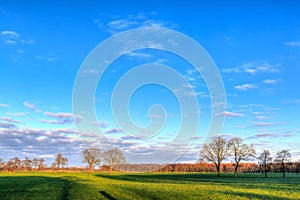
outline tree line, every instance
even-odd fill
[[[199,162],[195,164],[180,163],[163,165],[159,164],[127,164],[122,151],[118,148],[113,148],[103,152],[98,148],[87,148],[81,152],[82,162],[87,164],[89,168],[72,167],[68,169],[68,159],[60,153],[57,153],[53,162],[50,166],[46,166],[44,158],[36,158],[30,159],[26,157],[22,160],[17,157],[12,158],[5,162],[0,157],[0,170],[15,172],[13,171],[43,171],[47,170],[58,171],[62,170],[79,171],[86,171],[93,172],[97,168],[98,171],[108,171],[112,174],[113,170],[122,171],[147,172],[217,172],[217,176],[221,176],[221,172],[233,172],[235,178],[238,172],[249,173],[253,173],[257,172],[264,173],[266,178],[268,172],[281,172],[284,179],[286,172],[300,173],[300,162],[291,162],[291,153],[287,150],[279,150],[273,159],[269,150],[264,150],[260,155],[256,155],[256,151],[253,145],[245,144],[243,140],[237,137],[227,140],[220,136],[218,136],[211,139],[209,143],[204,143],[200,149],[200,155]],[[226,159],[227,163],[223,163]],[[256,160],[259,162],[254,162]]]
[[[280,164],[282,173],[284,179],[285,177],[286,167],[287,163],[291,163],[291,153],[287,150],[284,149],[277,152],[274,160],[271,156],[271,154],[268,150],[264,150],[259,156],[256,156],[256,151],[253,144],[249,145],[244,143],[242,139],[238,137],[232,138],[228,140],[220,136],[218,136],[213,138],[209,143],[203,144],[200,150],[200,157],[199,161],[205,161],[210,162],[214,164],[219,178],[221,173],[221,164],[225,159],[231,160],[234,167],[234,177],[237,177],[238,167],[239,169],[241,161],[247,161],[255,159],[262,165],[264,169],[265,177],[267,177],[267,172],[269,164],[273,161],[276,163]]]
[[[19,171],[25,171],[23,172],[32,171],[40,171],[51,170],[53,171],[68,170],[67,166],[68,164],[68,159],[59,152],[55,155],[55,159],[50,166],[46,166],[44,158],[36,158],[30,159],[26,157],[22,160],[17,157],[12,158],[5,162],[1,157],[0,159],[0,170],[12,172]],[[113,148],[106,151],[102,153],[99,148],[86,148],[82,153],[82,162],[88,164],[90,172],[93,172],[95,166],[99,166],[104,163],[103,169],[108,168],[111,174],[116,164],[117,165],[126,164],[126,159],[122,152],[119,148]],[[77,170],[77,169],[73,167],[72,170]]]

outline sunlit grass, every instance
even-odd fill
[[[240,174],[238,178],[233,178],[231,174],[223,174],[222,178],[217,178],[215,174],[209,173],[161,174],[151,173],[147,174],[117,173],[110,175],[106,173],[96,173],[92,174],[86,173],[0,173],[0,199],[300,199],[300,175],[292,174],[287,174],[287,179],[282,179],[280,174],[269,174],[269,178],[264,178],[262,174]]]

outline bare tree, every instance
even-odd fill
[[[56,156],[55,162],[59,172],[60,168],[66,166],[68,162],[68,159],[62,156],[63,155],[59,152]]]
[[[46,161],[42,158],[40,159],[38,159],[38,169],[39,171],[43,170],[45,166],[46,166],[44,162]]]
[[[13,162],[13,166],[14,170],[16,170],[20,169],[21,165],[21,161],[18,157],[14,157],[12,160]]]
[[[218,177],[220,177],[221,163],[224,159],[228,156],[230,148],[230,143],[220,136],[216,136],[218,137],[214,137],[211,142],[207,144],[203,144],[201,149],[200,150],[200,160],[205,160],[214,164],[216,168],[218,173]]]
[[[5,164],[4,160],[1,158],[0,159],[0,170],[2,170],[4,168]]]
[[[24,160],[22,160],[22,166],[24,167],[25,171],[26,173],[28,169],[31,169],[32,165],[32,161],[27,157],[26,156]]]
[[[39,159],[35,158],[33,158],[32,162],[32,166],[34,170],[37,170],[38,164],[39,160],[38,162]]]
[[[245,161],[250,159],[250,158],[255,156],[256,152],[253,144],[250,145],[244,144],[242,139],[237,137],[235,138],[233,138],[229,141],[234,159],[234,177],[237,177],[237,172],[241,161]]]
[[[96,165],[100,165],[100,161],[101,151],[99,148],[90,148],[86,149],[82,152],[83,160],[82,162],[84,162],[88,163],[89,167],[89,170],[91,174],[93,171],[93,166]]]
[[[56,162],[54,162],[51,164],[51,168],[53,172],[54,172],[54,171],[57,166]]]
[[[126,162],[126,160],[122,152],[119,148],[113,148],[103,153],[103,155],[104,163],[109,166],[110,170],[110,174],[112,174],[112,170],[115,165],[118,164],[125,164]]]
[[[264,150],[258,158],[259,159],[261,163],[264,167],[265,178],[267,178],[267,168],[268,162],[269,164],[272,160],[272,158],[270,152],[268,150]]]
[[[289,150],[282,150],[278,152],[277,153],[275,159],[275,161],[281,164],[282,168],[283,178],[285,178],[285,163],[290,161],[291,159],[291,153],[289,153]]]
[[[10,159],[6,162],[5,166],[8,171],[13,171],[14,164],[13,159]]]

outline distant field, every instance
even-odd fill
[[[80,200],[89,199],[300,199],[300,175],[292,174],[287,174],[287,179],[282,179],[280,174],[270,174],[267,179],[263,178],[263,174],[254,174],[248,175],[242,174],[236,179],[232,177],[232,174],[223,174],[223,177],[218,178],[213,174],[187,174],[156,174],[152,173],[148,174],[118,173],[111,175],[103,173],[96,173],[91,175],[87,173],[0,173],[0,199],[62,199],[76,199]]]

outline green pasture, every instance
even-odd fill
[[[219,179],[214,173],[187,173],[173,174],[153,173],[145,174],[123,173],[116,173],[112,175],[105,173],[96,173],[92,174],[86,173],[35,173],[32,172],[28,173],[0,173],[0,200],[11,199],[76,199],[80,200],[89,199],[300,199],[300,175],[294,174],[287,174],[286,178],[282,179],[281,174],[268,174],[268,178],[264,178],[264,174],[239,174],[239,178],[233,178],[232,174],[223,174]]]

